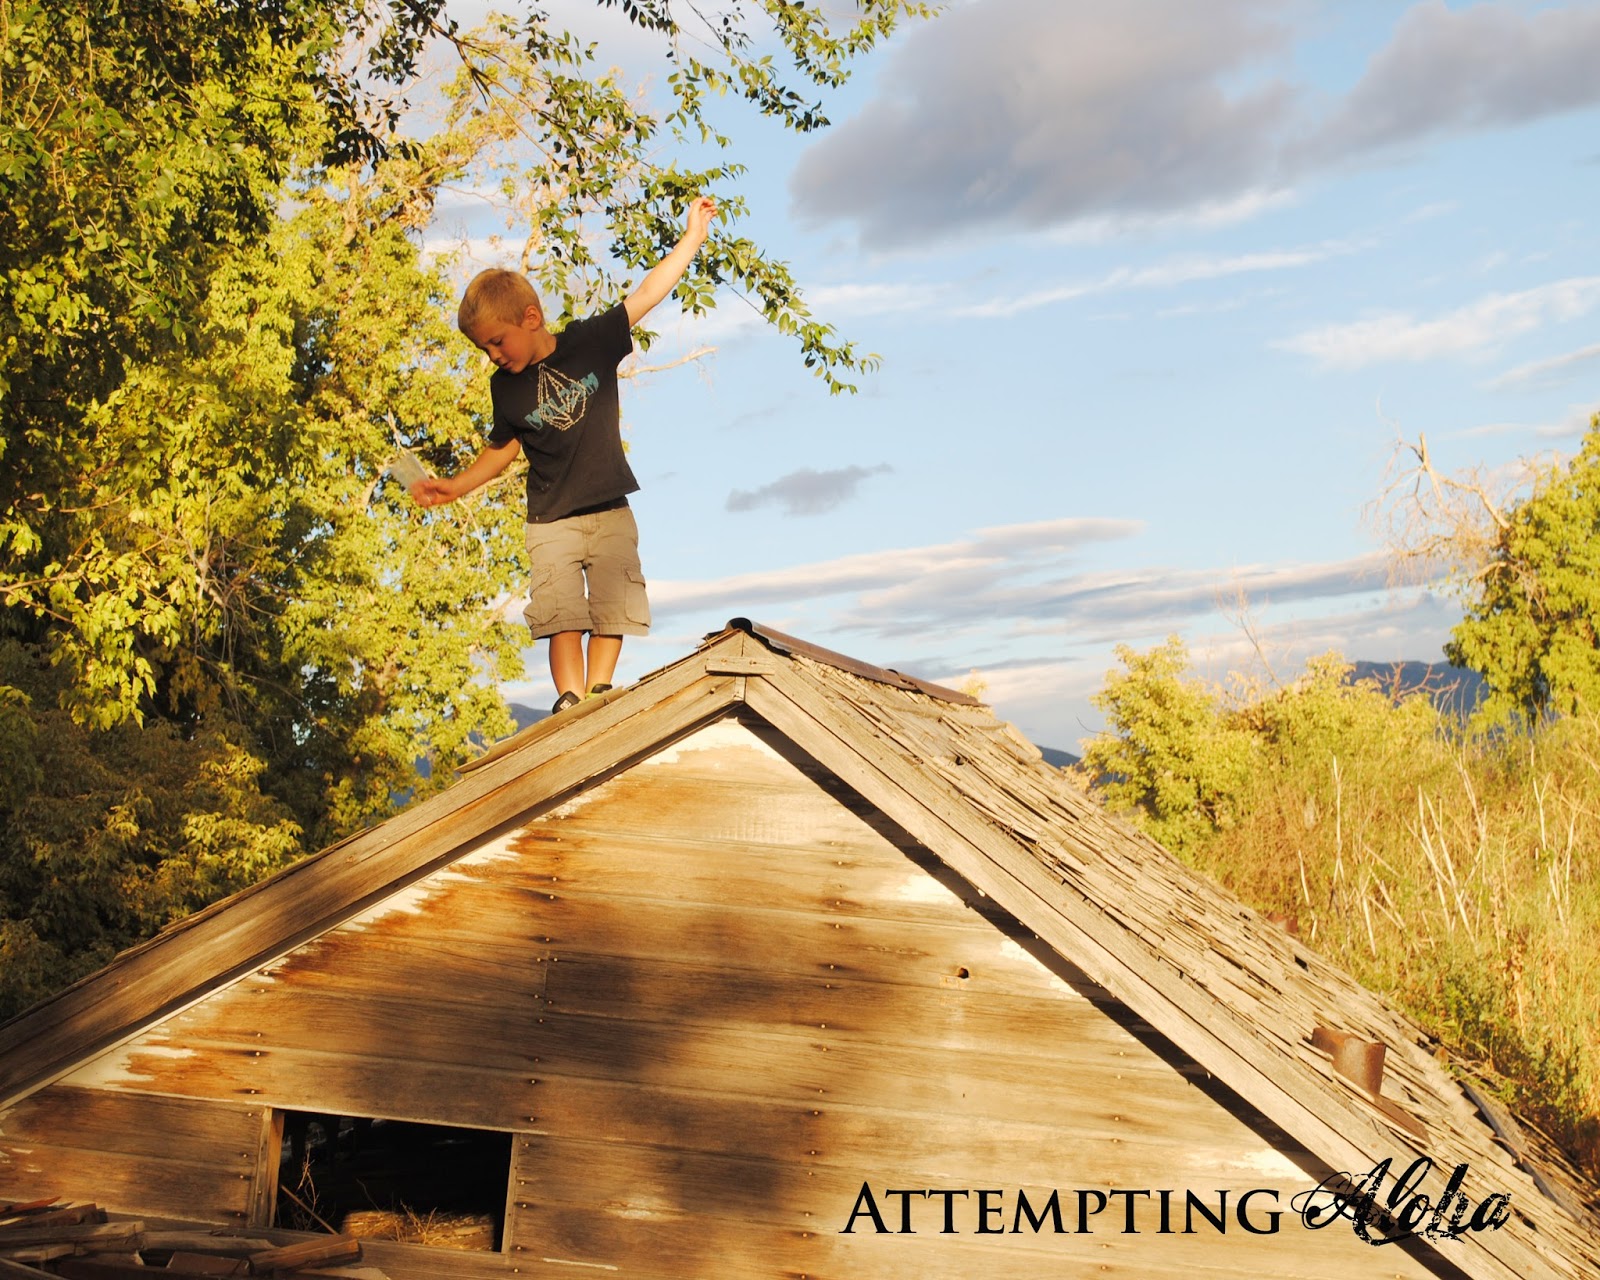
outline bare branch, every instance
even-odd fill
[[[1477,580],[1495,569],[1495,548],[1511,524],[1509,512],[1535,468],[1526,462],[1509,471],[1485,473],[1476,468],[1453,476],[1441,473],[1436,467],[1423,433],[1414,442],[1397,438],[1387,471],[1390,479],[1377,499],[1367,509],[1368,519],[1377,527],[1390,556],[1390,581],[1420,584],[1448,580],[1463,583]]]
[[[629,379],[672,369],[701,359],[714,353],[719,349],[714,346],[705,346],[694,350],[676,359],[662,364],[650,365],[631,364],[627,367],[619,369],[618,374],[619,379]]]

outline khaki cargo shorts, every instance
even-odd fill
[[[631,508],[626,507],[564,518],[548,523],[526,523],[525,531],[530,560],[530,600],[523,613],[535,640],[570,630],[604,635],[643,635],[649,633],[650,611],[638,551],[637,525]]]

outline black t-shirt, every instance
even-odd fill
[[[595,317],[571,322],[555,337],[555,351],[517,374],[498,369],[490,378],[494,422],[488,441],[497,447],[518,439],[529,464],[527,480],[527,521],[547,522],[621,498],[639,488],[622,449],[616,367],[632,350],[631,330],[623,303]]]

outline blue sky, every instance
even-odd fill
[[[1572,450],[1600,398],[1600,256],[1590,208],[1600,174],[1600,3],[1377,3],[1360,0],[959,0],[871,55],[828,109],[835,127],[807,140],[732,114],[750,213],[738,226],[792,265],[816,314],[885,361],[853,397],[829,397],[787,343],[733,299],[703,320],[658,311],[654,364],[711,344],[703,361],[629,381],[623,397],[655,631],[624,646],[624,680],[672,660],[738,614],[864,659],[944,682],[986,681],[985,699],[1038,743],[1071,749],[1101,721],[1089,702],[1124,643],[1140,650],[1180,633],[1206,675],[1266,666],[1281,680],[1330,647],[1353,659],[1436,661],[1460,607],[1436,590],[1387,587],[1383,541],[1370,516],[1397,440],[1426,433],[1437,466],[1507,472],[1525,458]],[[585,0],[547,5],[643,83],[654,73],[649,42]],[[552,697],[541,650],[509,697],[546,706]],[[437,234],[475,234],[459,210],[442,207]],[[479,239],[473,267],[498,261]]]

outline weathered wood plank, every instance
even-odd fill
[[[140,1247],[144,1224],[136,1221],[62,1224],[52,1226],[8,1229],[4,1234],[3,1241],[7,1246],[19,1248],[37,1244],[71,1243],[86,1250],[114,1250]]]
[[[249,1263],[246,1258],[221,1256],[216,1254],[185,1252],[175,1252],[166,1261],[166,1270],[179,1274],[232,1277],[249,1275]]]
[[[1080,1088],[1059,1084],[1037,1090],[999,1089],[953,1072],[928,1079],[917,1097],[893,1079],[873,1082],[863,1098],[842,1089],[791,1102],[734,1094],[693,1092],[550,1076],[540,1078],[536,1128],[549,1139],[587,1140],[732,1155],[760,1153],[806,1165],[829,1165],[850,1170],[878,1167],[1022,1180],[1049,1172],[1050,1162],[1157,1173],[1180,1166],[1209,1178],[1224,1170],[1241,1170],[1256,1178],[1265,1169],[1290,1167],[1260,1136],[1194,1091],[1158,1090],[1089,1073]],[[1089,1153],[1090,1143],[1101,1143],[1103,1151]]]
[[[0,1257],[0,1278],[7,1280],[50,1280],[51,1274],[31,1265]]]
[[[241,1227],[229,1226],[174,1228],[165,1219],[149,1224],[145,1238],[145,1250],[180,1252],[189,1251],[241,1258],[279,1242],[275,1237],[284,1237],[281,1242],[288,1243],[304,1234],[251,1226]]]
[[[901,981],[924,981],[936,986],[964,963],[974,971],[1002,968],[1042,986],[1053,986],[1026,956],[1009,951],[988,929],[822,915],[721,902],[703,903],[526,891],[487,883],[471,897],[470,909],[487,933],[503,937],[515,929],[531,930],[540,954],[558,957],[566,951],[793,973],[886,974],[886,963]]]
[[[692,767],[707,752],[691,752],[668,763],[645,764],[609,780],[602,791],[590,792],[568,818],[552,817],[546,821],[558,828],[566,825],[615,836],[688,838],[755,848],[782,848],[834,844],[847,849],[876,834],[883,840],[892,829],[851,795],[848,804],[797,772],[782,785],[775,785],[761,773],[768,761],[750,748],[733,755],[735,763],[719,776]],[[883,828],[875,833],[873,821]]]
[[[293,1274],[294,1280],[394,1280],[387,1273],[378,1268],[362,1264],[333,1268],[316,1267],[297,1269]]]
[[[83,1223],[108,1221],[104,1210],[93,1204],[77,1204],[30,1213],[16,1217],[0,1218],[0,1239],[4,1238],[4,1232],[17,1227],[28,1227],[32,1228],[60,1224],[74,1225]]]
[[[479,1280],[516,1274],[527,1275],[527,1270],[513,1271],[516,1265],[512,1254],[440,1249],[378,1240],[363,1240],[363,1261],[374,1264],[391,1280]],[[571,1280],[570,1270],[565,1280]]]
[[[483,868],[478,874],[502,884],[538,891],[684,902],[735,902],[835,916],[926,922],[980,929],[988,922],[978,909],[988,906],[974,895],[968,904],[927,876],[927,872],[893,844],[862,838],[849,843],[812,841],[780,850],[766,846],[689,835],[620,833],[579,824],[582,813],[565,822],[546,820],[532,824],[514,843],[521,857],[515,863]]]
[[[816,1131],[814,1148],[730,1155],[670,1147],[649,1147],[538,1135],[519,1138],[514,1168],[516,1224],[513,1239],[522,1239],[522,1216],[561,1206],[613,1213],[640,1220],[700,1224],[713,1220],[838,1231],[847,1225],[863,1180],[875,1186],[988,1187],[1141,1188],[1152,1191],[1138,1220],[1157,1226],[1157,1188],[1175,1192],[1181,1209],[1185,1188],[1213,1209],[1257,1188],[1274,1188],[1276,1194],[1257,1198],[1287,1211],[1292,1195],[1316,1182],[1280,1160],[1264,1165],[1265,1147],[1231,1153],[1136,1144],[1125,1152],[1109,1141],[1087,1146],[1069,1133],[1019,1125],[981,1127],[956,1123],[949,1133],[930,1131],[925,1122],[861,1112],[852,1117],[854,1132],[832,1146],[827,1125]],[[1083,1222],[1091,1229],[1113,1235],[1124,1229],[1126,1205],[1112,1201],[1096,1215],[1091,1202]],[[873,1150],[873,1125],[882,1125],[883,1146]],[[833,1113],[834,1129],[846,1112]],[[962,1217],[976,1218],[969,1204]]]
[[[91,1064],[99,1087],[141,1094],[158,1093],[182,1097],[237,1097],[290,1109],[502,1130],[518,1127],[517,1117],[529,1114],[530,1074],[430,1063],[404,1058],[359,1057],[332,1051],[269,1049],[194,1041],[191,1053],[173,1055],[160,1045],[143,1049],[136,1043]],[[171,1217],[196,1217],[170,1209]]]
[[[40,1244],[29,1247],[17,1248],[6,1247],[0,1238],[0,1256],[14,1262],[30,1265],[42,1265],[63,1257],[74,1256],[79,1252],[76,1247],[69,1243],[55,1244]]]
[[[214,1044],[191,1037],[176,1054],[165,1044],[119,1051],[119,1062],[97,1064],[96,1072],[107,1087],[207,1095],[225,1093],[302,1109],[507,1129],[547,1123],[545,1094],[530,1082],[537,1077],[552,1087],[585,1077],[670,1089],[707,1090],[800,1102],[819,1097],[854,1096],[852,1079],[887,1080],[898,1107],[939,1113],[969,1093],[989,1116],[1063,1115],[1081,1124],[1084,1110],[1075,1099],[1085,1091],[1128,1089],[1133,1081],[1146,1094],[1164,1088],[1204,1110],[1212,1105],[1189,1087],[1178,1073],[1137,1044],[1063,1046],[1057,1070],[1041,1072],[1036,1056],[991,1050],[986,1054],[848,1041],[838,1034],[790,1035],[761,1032],[742,1026],[687,1027],[550,1012],[524,1072],[485,1070],[476,1066],[441,1067],[416,1058],[358,1058],[324,1048]],[[580,1112],[568,1111],[571,1123],[587,1123]]]
[[[594,1273],[667,1280],[699,1280],[711,1276],[764,1276],[793,1277],[809,1275],[809,1253],[799,1229],[782,1230],[710,1219],[699,1222],[649,1220],[642,1214],[620,1206],[585,1208],[557,1206],[519,1219],[518,1239],[529,1241],[514,1248],[513,1259],[519,1273],[545,1279]]]
[[[291,1270],[316,1264],[328,1264],[359,1259],[361,1255],[361,1244],[353,1235],[336,1235],[276,1247],[249,1255],[251,1274],[266,1275],[278,1270]]]
[[[819,1254],[806,1273],[811,1280],[960,1280],[978,1276],[1005,1276],[1009,1280],[1059,1280],[1063,1277],[1093,1276],[1116,1280],[1234,1280],[1243,1276],[1290,1280],[1438,1280],[1424,1268],[1406,1257],[1376,1257],[1347,1230],[1341,1240],[1326,1232],[1310,1242],[1287,1226],[1276,1236],[1243,1236],[1235,1225],[1227,1235],[1092,1234],[975,1236],[943,1234],[819,1236]],[[1008,1228],[1015,1196],[1008,1193],[1004,1203]]]
[[[55,1265],[56,1273],[67,1280],[150,1280],[150,1269],[133,1261],[85,1257],[65,1259]]]
[[[29,1217],[41,1212],[51,1211],[59,1202],[55,1196],[21,1202],[9,1201],[0,1201],[0,1226],[8,1226],[20,1218]]]
[[[448,973],[408,1002],[365,995],[357,982],[345,988],[329,974],[327,985],[306,990],[293,976],[257,991],[247,981],[159,1024],[134,1044],[177,1051],[195,1043],[225,1044],[244,1050],[335,1049],[355,1055],[516,1070],[529,1066],[549,1032],[547,1020],[554,1011],[667,1022],[677,1026],[743,1026],[758,1030],[810,1035],[825,1027],[837,1035],[888,1044],[912,1044],[1057,1056],[1068,1043],[1126,1047],[1134,1042],[1126,1027],[1068,989],[1053,990],[1030,971],[1031,959],[1006,953],[997,935],[986,952],[975,946],[945,963],[912,971],[916,985],[892,982],[906,968],[892,955],[863,954],[850,970],[873,981],[849,979],[817,962],[814,973],[797,974],[590,955],[541,956],[525,965],[552,975],[551,994],[540,1003],[456,1006],[448,998]],[[1041,994],[1003,995],[1014,973]]]
[[[3,1145],[38,1143],[89,1149],[131,1156],[152,1156],[238,1171],[253,1167],[264,1110],[260,1106],[155,1097],[145,1098],[60,1084],[41,1090],[0,1115],[0,1141]]]
[[[358,983],[343,989],[302,989],[288,980],[257,994],[237,988],[209,999],[160,1024],[134,1042],[132,1047],[182,1049],[192,1044],[224,1044],[268,1054],[283,1048],[323,1050],[364,1058],[519,1071],[531,1063],[544,1005],[510,1003],[498,1010],[485,1003],[459,1005],[449,1000],[448,983],[434,982],[410,999],[364,997]]]
[[[552,1013],[525,1073],[438,1066],[418,1060],[356,1058],[324,1049],[276,1047],[268,1051],[191,1040],[184,1055],[131,1053],[125,1065],[131,1088],[241,1093],[294,1108],[503,1129],[562,1126],[575,1131],[603,1129],[628,1114],[669,1114],[673,1092],[714,1093],[726,1107],[738,1099],[795,1104],[844,1101],[922,1112],[925,1124],[953,1111],[996,1120],[1031,1120],[1083,1127],[1100,1108],[1099,1100],[1137,1090],[1155,1124],[1175,1123],[1174,1107],[1186,1110],[1197,1135],[1217,1126],[1234,1131],[1235,1122],[1168,1065],[1134,1042],[1108,1049],[1066,1046],[1050,1070],[1041,1071],[1038,1057],[994,1049],[984,1053],[848,1041],[819,1030],[815,1036],[782,1035],[735,1026],[698,1028]],[[1133,1135],[1120,1120],[1111,1129],[1125,1140]]]
[[[655,1280],[693,1280],[712,1275],[804,1277],[808,1280],[964,1280],[985,1275],[1024,1280],[1059,1280],[1064,1276],[1106,1276],[1127,1280],[1218,1280],[1245,1275],[1287,1280],[1389,1280],[1427,1280],[1428,1272],[1404,1257],[1377,1258],[1349,1232],[1308,1240],[1300,1235],[1194,1235],[1030,1233],[977,1237],[974,1219],[964,1221],[961,1235],[924,1230],[912,1235],[840,1234],[834,1222],[811,1228],[716,1219],[664,1220],[615,1205],[600,1209],[555,1204],[536,1213],[538,1244],[519,1253],[521,1271],[540,1277],[574,1273],[572,1263]],[[1009,1191],[1004,1203],[1008,1227],[1015,1196]],[[569,1264],[539,1268],[540,1256]],[[1030,1188],[1043,1202],[1046,1189]]]
[[[802,974],[565,952],[544,966],[551,976],[544,1010],[632,1020],[669,1021],[678,1026],[748,1026],[753,1029],[812,1034],[824,1028],[838,1036],[881,1043],[1017,1053],[1059,1059],[1069,1047],[1125,1047],[1136,1043],[1126,1026],[1071,990],[1053,990],[1030,974],[1023,994],[1015,994],[1011,958],[995,947],[987,953],[975,948],[961,950],[943,965],[918,968],[906,976],[920,981],[895,981],[902,974],[891,957],[864,981],[859,963],[848,978],[836,972]]]
[[[423,919],[385,919],[380,927],[332,931],[241,980],[238,986],[270,995],[275,982],[301,987],[315,985],[338,989],[359,989],[365,996],[413,1000],[450,982],[452,1005],[497,1008],[539,996],[543,991],[544,972],[527,964],[532,931],[525,924],[512,937],[500,938],[477,929],[457,931],[458,923],[447,910],[435,910]],[[442,907],[467,887],[454,885],[452,895],[440,894]]]
[[[285,1117],[282,1111],[264,1107],[261,1117],[257,1152],[246,1212],[246,1226],[270,1226],[275,1218],[285,1130]]]
[[[22,1192],[51,1190],[76,1199],[94,1199],[116,1212],[179,1216],[218,1222],[240,1222],[248,1208],[250,1172],[226,1155],[208,1164],[202,1152],[192,1162],[54,1146],[38,1142],[24,1144],[0,1143],[0,1163],[7,1188]]]

